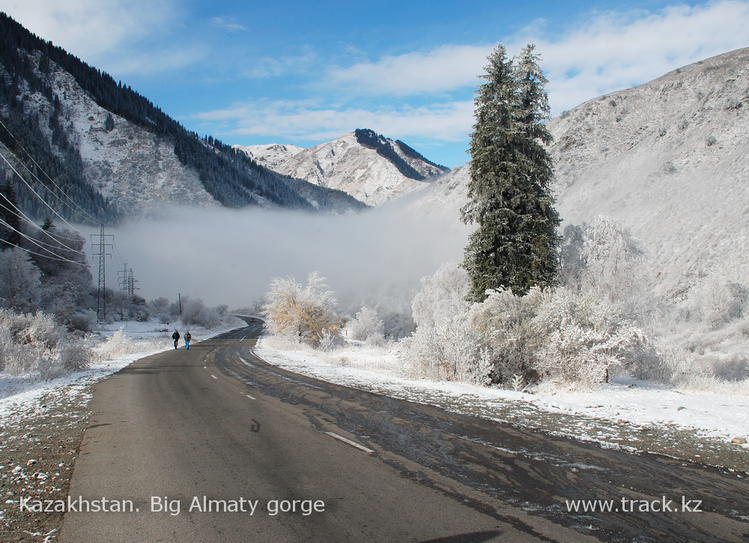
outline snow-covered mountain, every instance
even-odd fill
[[[253,205],[327,211],[346,211],[366,207],[347,194],[276,173],[212,137],[201,138],[187,130],[135,91],[59,48],[35,36],[5,14],[0,13],[0,119],[4,126],[0,130],[0,179],[13,181],[19,204],[28,213],[41,217],[49,212],[33,193],[38,192],[69,218],[85,222],[112,221],[119,217],[142,213],[167,204],[238,207]],[[46,178],[46,174],[55,179],[56,188]]]
[[[749,117],[749,48],[734,51],[680,68],[641,86],[608,94],[582,104],[550,121],[549,128],[555,139],[550,149],[555,165],[555,190],[558,210],[566,223],[590,222],[598,215],[610,216],[626,226],[639,238],[655,263],[658,282],[670,295],[678,298],[692,285],[711,276],[737,279],[749,276]],[[416,209],[449,208],[456,214],[465,201],[468,167],[462,167],[438,179],[408,203]]]
[[[277,171],[284,162],[296,154],[304,150],[304,147],[290,144],[263,144],[261,145],[251,145],[247,146],[237,145],[233,145],[232,147],[245,153],[258,163],[270,169]]]
[[[436,176],[447,172],[448,168],[433,163],[400,140],[392,140],[367,129],[358,129],[333,140],[305,149],[294,146],[278,144],[234,147],[242,150],[259,162],[280,173],[305,180],[320,186],[341,190],[369,205],[379,205],[391,199],[424,187]]]

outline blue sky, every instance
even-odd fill
[[[550,84],[548,88],[553,112],[557,114],[599,94],[642,83],[682,65],[749,44],[749,1],[673,2],[650,0],[591,2],[576,1],[472,1],[287,2],[166,0],[0,0],[0,8],[34,31],[135,88],[190,129],[215,136],[228,143],[249,144],[279,142],[310,146],[357,128],[370,128],[407,142],[433,160],[453,167],[464,163],[472,121],[472,99],[487,52],[498,42],[505,43],[513,54],[528,40],[537,43]]]

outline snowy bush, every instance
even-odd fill
[[[82,311],[77,311],[70,316],[68,323],[69,328],[75,331],[85,332],[89,332],[93,331],[96,321],[96,312],[92,310],[80,310]]]
[[[532,325],[544,339],[539,356],[538,368],[543,377],[569,382],[593,383],[607,381],[611,369],[621,368],[631,372],[641,372],[649,349],[648,339],[644,332],[618,311],[618,306],[607,302],[592,294],[576,292],[562,287],[544,294]]]
[[[275,334],[283,335],[314,346],[319,346],[323,338],[340,334],[342,323],[335,310],[336,302],[333,292],[328,289],[325,279],[314,271],[308,278],[306,285],[301,284],[292,278],[277,278],[272,281],[263,310],[269,330]]]
[[[454,319],[431,326],[418,327],[414,333],[400,342],[400,356],[406,365],[407,372],[417,377],[446,380],[458,380],[488,385],[491,368],[491,359],[488,351],[482,348],[478,335],[467,323],[463,314]]]
[[[626,317],[618,305],[599,295],[597,290],[589,292],[567,287],[542,290],[533,287],[526,296],[517,296],[507,290],[490,291],[484,302],[470,305],[465,301],[468,285],[467,275],[460,268],[448,265],[422,281],[422,287],[413,300],[413,313],[417,328],[411,337],[401,342],[402,357],[415,374],[424,377],[498,383],[509,386],[513,383],[533,384],[541,379],[568,382],[594,383],[606,381],[610,370],[617,368],[642,377],[659,360],[656,351],[642,330]]]
[[[0,369],[15,375],[34,373],[45,379],[56,377],[65,373],[85,367],[91,359],[91,352],[76,338],[55,322],[51,315],[42,313],[30,314],[18,314],[8,310],[0,310]]]
[[[332,351],[343,345],[344,343],[343,339],[339,333],[327,329],[323,330],[318,343],[317,348],[323,351]]]
[[[148,309],[152,316],[162,323],[167,324],[175,320],[179,317],[179,310],[178,306],[175,306],[176,312],[172,312],[172,306],[167,298],[163,297],[161,297],[151,300],[148,304]]]
[[[209,329],[217,326],[221,323],[222,318],[216,308],[210,308],[205,306],[201,299],[184,298],[182,304],[183,308],[181,316],[181,321],[186,325],[201,326]]]
[[[355,340],[365,341],[370,344],[377,345],[381,345],[384,341],[384,325],[383,321],[379,316],[376,310],[365,306],[356,314],[354,319],[351,320],[346,324],[347,336]]]
[[[35,311],[38,307],[41,295],[40,270],[31,260],[26,252],[19,248],[13,248],[0,251],[0,307],[10,308],[22,312]]]
[[[66,372],[79,371],[87,368],[90,364],[92,357],[92,351],[79,342],[73,342],[62,347],[60,354],[60,367]]]
[[[561,250],[560,285],[588,292],[595,291],[597,296],[601,299],[619,306],[619,310],[631,321],[644,321],[654,310],[655,301],[646,281],[647,263],[644,256],[644,251],[628,230],[611,218],[599,215],[593,222],[581,226],[571,225],[565,228]]]
[[[432,276],[425,277],[421,281],[421,288],[414,297],[412,301],[412,316],[417,327],[433,327],[438,323],[448,321],[457,315],[464,313],[469,307],[466,297],[469,286],[469,281],[466,271],[452,263],[443,264]]]
[[[422,285],[412,302],[413,319],[418,327],[411,336],[401,341],[400,356],[412,374],[421,377],[452,380],[463,380],[482,383],[486,382],[489,368],[487,354],[482,348],[478,335],[468,324],[466,314],[470,306],[465,298],[469,288],[469,280],[465,271],[452,264],[445,264],[437,270],[434,275],[422,278]]]
[[[415,331],[415,326],[410,309],[406,312],[396,311],[386,311],[382,313],[383,327],[383,334],[385,338],[396,340],[407,337]]]
[[[713,278],[705,283],[692,294],[688,306],[692,317],[704,321],[711,329],[716,329],[735,320],[739,319],[749,312],[749,288],[742,284],[732,281],[723,281],[717,278]]]
[[[498,383],[511,383],[515,375],[520,375],[527,384],[543,379],[588,384],[607,381],[610,369],[619,368],[632,372],[641,372],[648,355],[653,352],[644,333],[617,311],[617,306],[590,294],[563,287],[543,291],[533,287],[525,297],[514,296],[510,291],[491,291],[485,301],[472,307],[468,316],[470,324],[479,334],[483,343],[492,350],[492,381]]]
[[[544,338],[538,334],[533,321],[543,300],[543,293],[535,287],[524,296],[514,296],[510,290],[491,291],[484,302],[472,306],[466,317],[469,324],[476,333],[479,341],[490,349],[491,363],[490,382],[508,384],[515,375],[520,375],[527,384],[538,381],[538,360]]]

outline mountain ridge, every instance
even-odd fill
[[[56,178],[61,188],[79,200],[78,204],[97,220],[108,222],[165,203],[188,203],[192,205],[220,205],[226,207],[265,206],[308,210],[345,211],[364,208],[362,204],[344,193],[312,185],[307,186],[271,171],[211,136],[201,138],[188,130],[134,90],[49,42],[37,37],[4,13],[0,13],[0,116],[10,131],[0,130],[1,149],[28,167],[24,148],[39,163],[40,169]],[[26,211],[42,217],[45,211],[40,203],[35,203],[31,192],[19,182],[18,197]],[[60,199],[53,189],[30,174],[28,181],[48,200]],[[60,212],[74,220],[92,222],[70,207],[63,207]],[[12,176],[5,167],[6,182]]]
[[[284,144],[272,144],[249,146],[233,146],[259,162],[266,164],[277,172],[306,180],[317,185],[340,190],[369,205],[380,205],[392,199],[420,188],[450,169],[431,161],[402,141],[387,138],[370,129],[356,129],[337,138],[306,148]]]

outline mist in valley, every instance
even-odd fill
[[[115,235],[115,249],[108,263],[107,281],[110,288],[117,288],[117,272],[125,263],[134,270],[141,296],[150,299],[162,296],[175,300],[178,295],[200,298],[210,305],[227,304],[230,308],[247,307],[263,297],[273,277],[291,276],[302,282],[312,270],[320,272],[334,291],[343,310],[353,312],[364,304],[376,305],[386,311],[407,311],[421,277],[433,273],[444,261],[460,261],[469,229],[457,220],[454,212],[421,214],[411,208],[404,202],[353,214],[329,215],[255,208],[240,210],[171,207],[160,211],[158,215],[129,221],[112,230]],[[92,272],[96,273],[97,263],[91,259]]]

